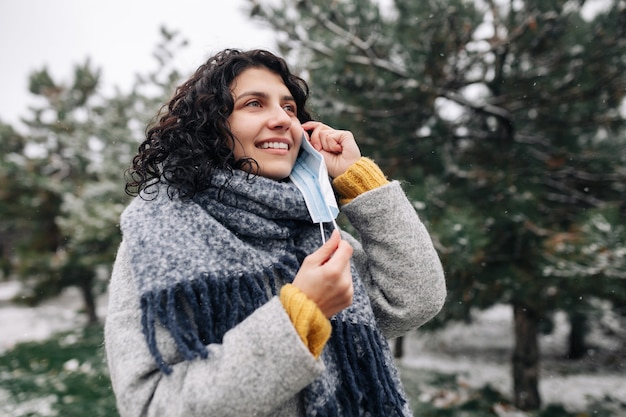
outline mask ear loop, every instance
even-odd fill
[[[321,222],[319,223],[320,227],[320,231],[322,239],[322,243],[325,244],[326,242],[326,240],[323,225],[325,223]],[[333,224],[335,230],[338,230],[339,228],[334,218],[332,221],[332,225]]]

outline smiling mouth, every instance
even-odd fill
[[[258,147],[261,149],[277,149],[288,150],[289,148],[288,144],[287,143],[279,142],[265,142]]]

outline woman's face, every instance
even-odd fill
[[[297,116],[296,102],[278,74],[264,68],[249,68],[240,73],[231,84],[231,90],[234,100],[234,109],[228,120],[230,128],[237,141],[235,141],[234,155],[237,160],[245,157],[254,159],[258,164],[258,175],[277,180],[281,180],[289,176],[297,158],[301,143],[303,130]]]

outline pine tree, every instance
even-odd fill
[[[626,89],[624,26],[626,10],[620,1],[608,1],[606,10],[588,18],[583,1],[541,0],[512,2],[478,1],[396,0],[386,8],[371,0],[284,0],[280,4],[251,0],[251,14],[266,21],[277,30],[280,51],[296,64],[311,83],[314,108],[322,121],[354,132],[365,154],[373,156],[392,177],[403,179],[419,213],[426,219],[445,266],[450,298],[438,320],[469,319],[472,308],[482,309],[497,303],[511,304],[514,314],[515,344],[512,361],[515,405],[524,410],[540,408],[538,335],[556,309],[575,311],[595,298],[624,303],[622,282],[614,273],[624,260],[623,230],[616,226],[624,223],[625,145],[621,107]],[[604,223],[594,223],[588,214],[599,210],[608,213]],[[611,235],[598,235],[593,224],[610,225]]]
[[[7,143],[0,153],[0,183],[8,185],[0,196],[0,209],[5,220],[0,222],[3,267],[6,275],[20,279],[24,284],[21,298],[32,304],[55,295],[68,286],[78,287],[82,294],[89,323],[97,322],[95,295],[104,292],[110,273],[110,269],[121,238],[118,226],[119,217],[129,199],[124,190],[124,174],[143,136],[146,125],[172,91],[180,76],[171,64],[171,56],[187,42],[174,33],[162,28],[163,42],[156,48],[157,69],[150,73],[137,76],[135,86],[127,93],[118,90],[110,97],[100,94],[100,70],[92,68],[89,60],[76,66],[71,83],[55,81],[45,67],[30,75],[30,91],[41,99],[39,105],[31,109],[31,114],[23,119],[27,127],[27,134],[19,135],[9,126],[0,126],[0,143]]]
[[[27,157],[28,140],[8,124],[0,123],[0,258],[2,275],[3,279],[11,278],[17,268],[21,268],[24,253],[31,250],[42,252],[53,251],[57,244],[57,229],[54,221],[60,202],[42,186],[42,178],[37,174],[41,168],[37,161]]]

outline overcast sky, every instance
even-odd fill
[[[246,0],[24,0],[0,0],[0,120],[18,127],[19,117],[28,115],[28,105],[36,102],[28,90],[28,73],[46,66],[56,80],[68,82],[71,78],[74,65],[83,63],[90,56],[93,68],[102,68],[103,88],[110,88],[114,85],[127,88],[131,85],[134,75],[156,67],[151,54],[160,38],[159,28],[163,25],[172,30],[178,30],[191,43],[178,58],[176,65],[180,70],[190,73],[212,53],[227,47],[250,48],[260,47],[275,51],[274,33],[260,23],[249,19],[242,9]],[[604,0],[590,0],[585,3],[586,13],[592,15],[611,2]],[[390,0],[379,0],[383,5]]]
[[[267,27],[249,19],[242,9],[245,0],[206,0],[202,1],[182,0],[173,1],[147,0],[0,0],[0,120],[17,126],[20,117],[28,114],[27,106],[35,102],[28,90],[28,73],[46,66],[55,80],[70,81],[73,67],[90,56],[93,68],[101,68],[104,86],[130,87],[135,73],[143,73],[156,66],[151,54],[160,38],[159,29],[164,24],[168,29],[177,30],[191,43],[178,58],[177,67],[190,73],[212,53],[227,47],[250,48],[260,47],[275,51],[274,34]]]

